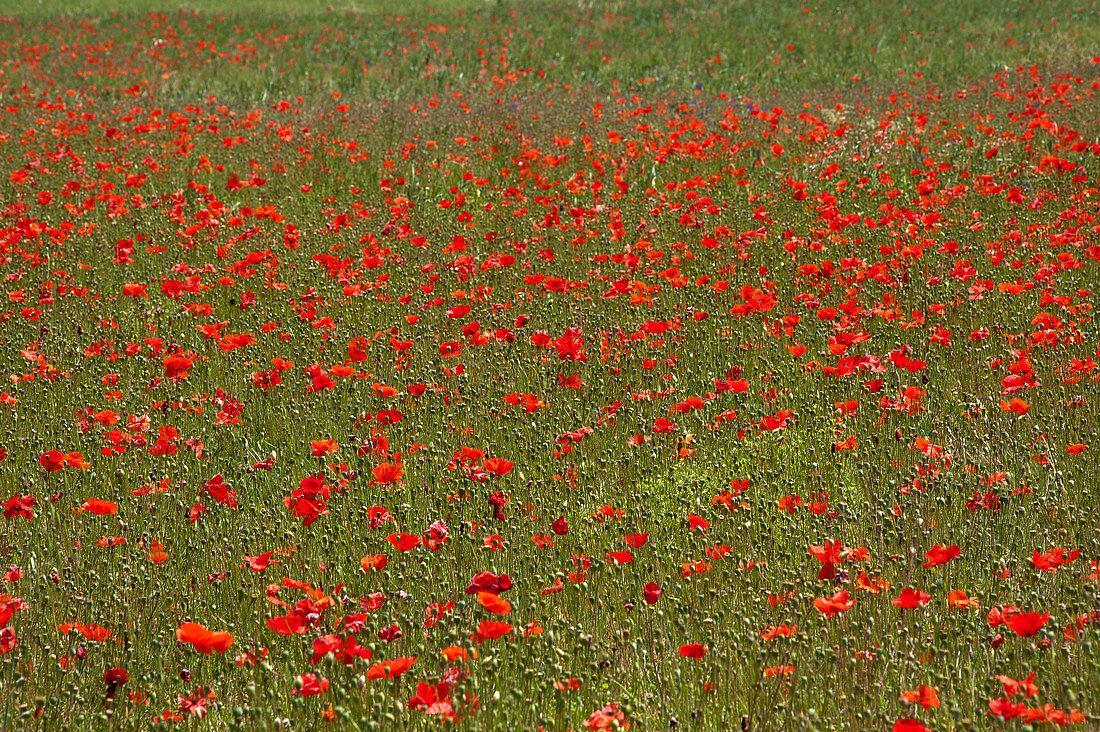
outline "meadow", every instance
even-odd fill
[[[1097,477],[1100,335],[1091,312],[1100,282],[1100,12],[1095,1],[793,4],[672,0],[552,3],[243,3],[55,2],[0,4],[0,399],[0,730],[172,729],[533,730],[1024,730],[1100,728],[1100,481]]]

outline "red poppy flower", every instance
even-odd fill
[[[919,703],[923,709],[928,710],[934,708],[939,708],[941,704],[938,698],[937,690],[933,687],[925,685],[921,685],[916,692],[912,691],[903,692],[901,696],[901,700],[907,703]]]
[[[388,557],[383,554],[365,556],[361,560],[361,565],[365,572],[370,572],[372,569],[377,570],[382,570],[388,563]]]
[[[701,533],[705,531],[710,526],[710,522],[703,518],[693,514],[688,516],[688,522],[692,530],[697,530]]]
[[[999,698],[988,702],[988,706],[991,714],[1002,717],[1007,720],[1024,715],[1027,711],[1026,705],[1022,702],[1014,703],[1008,698]]]
[[[386,540],[398,550],[403,552],[408,551],[422,544],[422,540],[421,536],[402,533],[394,533],[387,536]]]
[[[892,604],[899,608],[908,609],[912,609],[927,604],[932,596],[919,590],[915,590],[911,588],[904,588],[898,598],[892,599]]]
[[[65,457],[61,452],[54,450],[45,452],[41,455],[39,461],[42,466],[46,468],[48,472],[54,472],[61,469],[64,465]]]
[[[646,603],[651,605],[655,604],[663,593],[663,591],[656,583],[650,582],[645,585],[643,592],[643,596]]]
[[[959,556],[960,552],[958,545],[945,546],[943,545],[936,545],[926,552],[925,557],[927,561],[922,565],[925,568],[930,568],[942,565]]]
[[[102,626],[95,624],[69,623],[64,623],[59,626],[59,630],[63,633],[67,634],[75,630],[89,640],[93,641],[102,642],[110,638],[112,634],[110,630]]]
[[[498,576],[489,571],[477,573],[474,577],[469,585],[464,592],[469,595],[487,592],[498,594],[508,591],[512,587],[513,583],[511,578],[506,572]]]
[[[92,513],[98,515],[112,515],[117,514],[118,510],[117,504],[113,502],[96,499],[88,499],[81,507],[78,511]]]
[[[498,457],[485,459],[483,466],[487,472],[500,476],[506,475],[512,471],[514,463]]]
[[[632,548],[639,548],[644,546],[648,541],[648,533],[631,533],[624,536],[624,541],[626,545]]]
[[[565,587],[560,577],[559,576],[556,580],[554,585],[540,589],[540,596],[545,596],[558,593],[564,591]]]
[[[297,688],[293,689],[291,694],[306,696],[318,695],[328,690],[330,684],[328,679],[315,673],[300,674],[297,678]]]
[[[499,638],[511,632],[513,625],[497,621],[481,621],[478,626],[478,630],[471,634],[471,638],[472,642],[479,644],[487,640],[491,640]]]
[[[460,355],[462,354],[463,347],[461,343],[457,342],[445,342],[439,345],[439,353],[442,358],[448,358]]]
[[[510,613],[512,609],[510,603],[491,592],[483,592],[477,592],[477,597],[480,604],[488,611],[494,614],[501,615],[506,615]]]
[[[701,659],[708,651],[707,645],[697,644],[691,644],[681,645],[679,648],[680,655],[688,658]]]
[[[192,644],[196,650],[208,655],[214,652],[223,653],[234,643],[234,637],[229,632],[213,632],[196,623],[183,623],[177,630],[176,637],[179,642]]]
[[[338,443],[331,439],[325,439],[321,440],[315,440],[311,441],[311,456],[318,457],[324,456],[336,452],[339,448]]]
[[[1080,550],[1076,549],[1069,551],[1059,548],[1055,548],[1041,554],[1035,549],[1031,562],[1035,568],[1044,571],[1055,572],[1059,566],[1073,561],[1080,555]]]
[[[105,671],[104,676],[104,683],[109,687],[114,686],[125,685],[129,679],[129,675],[127,670],[123,668],[110,668]]]
[[[33,510],[36,500],[33,496],[26,496],[16,493],[7,501],[0,505],[4,510],[4,514],[5,518],[13,518],[18,516],[27,519],[33,519]]]
[[[828,618],[840,612],[844,612],[856,604],[856,601],[850,599],[849,591],[841,590],[829,598],[818,598],[814,600],[814,606]]]
[[[1038,693],[1038,689],[1034,683],[1035,674],[1033,671],[1025,680],[1015,680],[1010,677],[1003,675],[997,675],[997,679],[1004,685],[1004,689],[1006,697],[1013,697],[1022,692],[1028,698]]]
[[[271,559],[274,551],[270,551],[260,555],[254,556],[244,555],[245,564],[240,565],[241,568],[248,566],[253,572],[262,573],[272,563],[278,565],[280,561]]]
[[[440,714],[449,719],[453,715],[454,710],[449,700],[450,687],[446,682],[442,681],[435,686],[422,682],[417,683],[417,692],[408,702],[408,709],[413,710],[421,709],[425,714],[432,715]]]
[[[810,553],[814,555],[823,565],[818,575],[817,579],[833,579],[836,575],[835,565],[844,561],[844,557],[843,553],[845,548],[842,542],[838,541],[828,540],[822,546],[812,545],[809,548]]]
[[[368,679],[372,680],[398,677],[414,665],[418,660],[414,657],[403,657],[376,663],[368,670],[366,675]]]
[[[372,473],[375,479],[370,484],[387,484],[397,482],[403,474],[403,468],[399,465],[395,465],[388,463],[384,463],[373,468]]]
[[[923,724],[916,720],[909,718],[904,718],[895,722],[892,728],[892,732],[929,732]]]
[[[208,493],[217,503],[234,508],[238,507],[236,490],[227,488],[223,477],[220,473],[213,477],[204,483],[203,492]]]
[[[1019,607],[1008,605],[1006,606],[994,607],[990,609],[987,615],[987,621],[990,628],[996,628],[1005,623],[1008,617],[1019,611]]]
[[[166,357],[163,361],[164,371],[165,369],[164,377],[170,379],[181,379],[189,376],[189,370],[193,365],[193,359],[183,355],[172,355]]]
[[[1026,637],[1035,635],[1042,627],[1046,623],[1050,616],[1048,612],[1042,614],[1035,612],[1029,612],[1027,613],[1014,613],[1006,618],[1005,622],[1017,635]]]

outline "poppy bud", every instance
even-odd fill
[[[1003,634],[996,634],[992,640],[991,644],[991,648],[995,650],[1003,644],[1005,640]]]

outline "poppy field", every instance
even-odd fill
[[[0,666],[0,730],[106,729],[601,730],[1020,730],[1100,728],[1099,333],[1092,311],[1100,292],[1100,16],[1096,2],[717,4],[698,0],[444,5],[243,3],[230,12],[206,0],[170,12],[138,1],[69,8],[47,2],[0,15]]]

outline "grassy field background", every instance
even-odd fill
[[[639,3],[244,4],[0,3],[0,243],[7,304],[0,311],[0,449],[0,566],[0,729],[290,728],[429,729],[451,722],[461,729],[1028,729],[1097,726],[1098,655],[1096,327],[1091,314],[1100,250],[1097,196],[1100,20],[1096,3],[717,3]]]

